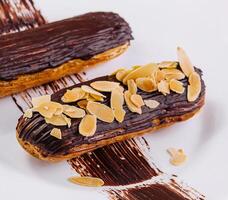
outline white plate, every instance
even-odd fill
[[[227,62],[228,54],[228,27],[227,22],[228,14],[227,10],[228,4],[225,0],[216,1],[200,0],[196,1],[184,0],[175,0],[169,1],[161,0],[145,1],[147,0],[135,1],[127,0],[123,1],[87,0],[69,0],[65,1],[47,0],[37,0],[36,3],[46,18],[50,21],[61,19],[91,11],[112,11],[117,12],[127,20],[132,28],[135,39],[126,53],[118,58],[88,71],[89,78],[106,74],[120,67],[147,63],[153,61],[172,60],[176,59],[175,49],[179,45],[184,47],[190,56],[194,64],[202,69],[207,87],[206,104],[202,112],[192,119],[169,128],[159,131],[159,133],[146,136],[152,147],[151,155],[162,170],[172,174],[178,174],[180,178],[207,196],[207,199],[228,200],[228,193],[226,181],[228,177],[228,158],[227,154],[228,134],[227,102],[228,96],[227,82],[228,74]],[[49,164],[39,161],[27,155],[18,144],[15,138],[15,127],[18,119],[21,114],[10,97],[0,100],[0,188],[0,199],[46,199],[50,198],[57,199],[94,199],[108,199],[104,194],[95,189],[81,187],[70,184],[65,180],[74,173],[65,163]],[[166,149],[171,146],[184,148],[189,158],[188,163],[182,167],[174,167],[169,164]]]

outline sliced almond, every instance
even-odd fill
[[[132,94],[130,98],[131,102],[137,107],[139,108],[143,106],[144,104],[144,102],[141,96],[137,94]]]
[[[102,92],[110,92],[115,88],[119,86],[119,83],[118,82],[106,81],[96,81],[92,83],[91,82],[90,86],[95,89]]]
[[[167,81],[163,80],[159,82],[158,85],[158,91],[162,93],[162,94],[166,96],[168,94],[170,94],[169,83]]]
[[[141,68],[141,66],[137,65],[132,67],[133,70]]]
[[[189,77],[191,73],[193,73],[195,71],[193,66],[189,58],[184,50],[185,49],[180,48],[182,47],[177,47],[177,55],[180,66],[182,70],[187,77]]]
[[[124,69],[119,71],[116,73],[116,79],[122,82],[125,76],[126,76],[133,70],[128,70]]]
[[[74,88],[71,90],[67,90],[66,92],[61,99],[62,101],[66,103],[75,102],[81,99],[83,99],[83,98],[85,95],[85,91],[84,91],[80,88]]]
[[[51,135],[56,138],[58,139],[62,139],[62,135],[61,130],[57,128],[53,128],[50,133],[50,135]]]
[[[150,108],[153,109],[157,108],[160,104],[158,101],[154,100],[144,100],[145,105]]]
[[[49,95],[42,95],[44,96],[36,97],[32,98],[32,104],[34,108],[38,107],[39,105],[43,103],[50,102],[51,100],[51,96]]]
[[[66,117],[62,114],[63,115],[54,115],[50,118],[45,118],[46,123],[51,124],[57,126],[65,126],[69,124],[70,123],[66,121]]]
[[[181,70],[175,69],[163,69],[162,72],[164,73],[165,77],[166,80],[170,81],[172,79],[181,80],[185,78],[185,74],[180,71]]]
[[[177,80],[173,79],[169,82],[170,90],[171,90],[179,94],[180,94],[184,93],[185,89],[182,82],[181,82]]]
[[[175,166],[178,166],[183,164],[187,161],[187,157],[184,152],[183,149],[180,149],[170,148],[168,149],[167,150],[167,151],[170,155],[171,156],[170,161],[171,164]]]
[[[143,109],[139,108],[132,103],[130,97],[131,99],[131,95],[132,95],[129,91],[125,91],[124,94],[125,101],[130,111],[133,112],[140,114],[142,114],[142,110]]]
[[[201,80],[199,74],[195,72],[193,72],[189,77],[189,81],[190,85],[188,85],[187,98],[189,102],[193,102],[194,101],[199,97],[201,90]]]
[[[168,69],[176,68],[178,64],[177,62],[171,61],[164,61],[158,64],[159,69],[160,68],[170,68]]]
[[[68,180],[73,183],[81,186],[94,187],[100,187],[104,185],[104,181],[103,180],[99,178],[89,177],[70,177]]]
[[[118,69],[109,75],[111,75],[111,76],[115,75],[120,71],[126,70],[124,69],[126,68],[120,68]]]
[[[77,104],[80,108],[85,109],[86,109],[86,108],[88,101],[89,100],[81,100],[77,102]]]
[[[59,115],[63,112],[63,108],[62,105],[56,102],[49,101],[51,102],[45,102],[39,105],[39,107],[35,108],[34,107],[34,111],[36,111],[40,113],[43,117],[48,118],[52,118],[53,115]]]
[[[156,82],[157,83],[158,83],[162,80],[165,79],[165,73],[161,70],[158,69],[155,73],[154,77]]]
[[[92,101],[98,101],[103,102],[104,100],[104,98],[100,96],[92,94],[89,95],[95,100]],[[86,99],[89,101],[91,101],[91,99],[89,98]]]
[[[137,92],[137,86],[134,80],[132,79],[131,79],[127,81],[128,89],[129,90],[131,94],[136,94]]]
[[[145,77],[141,77],[143,78],[138,78],[136,79],[136,83],[137,87],[143,91],[148,92],[152,92],[157,90],[157,86],[153,79],[154,78]]]
[[[126,84],[127,84],[127,81],[131,79],[136,80],[137,78],[151,76],[158,68],[157,64],[153,63],[149,63],[151,64],[148,64],[142,67],[136,69],[131,72],[125,77],[124,76],[123,83]]]
[[[113,110],[109,107],[104,104],[99,103],[97,102],[93,102],[89,101],[86,108],[88,111],[90,113],[96,116],[99,120],[110,123],[113,122],[114,118]]]
[[[71,126],[71,119],[67,117],[64,115],[63,116],[63,117],[67,124],[68,128],[72,127]]]
[[[95,134],[97,125],[96,126],[97,120],[96,116],[87,114],[81,121],[79,125],[79,133],[84,136],[91,136]]]
[[[32,118],[33,114],[33,110],[31,109],[27,109],[24,113],[23,117],[26,118]]]
[[[74,106],[67,105],[63,105],[63,113],[72,118],[83,118],[85,115],[85,111],[82,109],[78,108]]]
[[[123,108],[119,108],[121,109],[116,109],[112,112],[114,112],[114,116],[117,121],[121,123],[122,122],[123,122],[126,112]]]
[[[87,92],[87,93],[96,95],[99,96],[104,97],[106,96],[101,93],[95,90],[89,86],[85,85],[82,85],[81,87],[83,91]]]

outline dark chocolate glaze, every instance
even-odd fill
[[[80,147],[83,144],[95,144],[99,141],[104,140],[111,139],[117,136],[121,136],[139,131],[145,130],[149,128],[157,126],[157,122],[153,121],[159,119],[159,125],[165,125],[171,122],[173,117],[176,117],[196,111],[201,108],[204,103],[205,86],[202,79],[202,89],[199,98],[194,102],[188,102],[186,90],[183,94],[177,94],[173,92],[166,96],[165,96],[158,92],[148,93],[139,90],[138,94],[140,94],[144,99],[154,99],[161,103],[156,109],[151,109],[145,106],[142,107],[143,112],[141,115],[130,112],[125,104],[124,107],[126,114],[124,121],[121,124],[116,121],[112,123],[108,123],[98,120],[96,133],[90,137],[81,136],[78,132],[78,126],[80,122],[80,119],[73,119],[72,122],[71,128],[61,127],[63,139],[59,140],[51,136],[50,131],[55,127],[50,124],[46,124],[41,114],[35,113],[31,119],[20,117],[17,127],[19,138],[36,146],[41,149],[41,151],[44,157],[49,156],[55,156],[66,155],[72,152],[72,148]],[[116,81],[115,77],[111,76],[104,76],[82,83],[73,86],[68,88],[69,89],[83,85],[87,85],[97,80],[101,80]],[[52,101],[61,102],[61,98],[67,89],[63,89],[52,95]],[[106,93],[107,97],[103,104],[110,105],[110,93]],[[187,86],[187,78],[181,80],[186,88]],[[196,71],[201,74],[200,70]],[[177,118],[173,121],[176,122]],[[167,118],[171,118],[168,121]]]
[[[161,173],[158,168],[154,165],[149,163],[148,159],[133,138],[128,140],[109,145],[103,148],[97,149],[90,153],[87,153],[81,156],[72,159],[68,161],[74,170],[82,176],[89,176],[101,178],[104,182],[106,186],[112,186],[127,185],[141,182],[149,179]]]
[[[55,68],[68,61],[75,59],[80,59],[87,60],[94,56],[116,47],[127,43],[132,39],[131,30],[127,22],[117,14],[109,12],[94,12],[63,20],[43,25],[37,28],[11,34],[0,36],[0,80],[12,80],[17,78],[17,76],[35,73],[50,68]]]

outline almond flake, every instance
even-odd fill
[[[136,83],[137,87],[143,91],[148,92],[152,92],[157,90],[157,87],[155,81],[154,82],[153,78],[145,77],[141,77],[143,78],[138,78],[136,79]]]
[[[32,104],[34,108],[39,107],[39,105],[43,103],[50,102],[51,100],[51,96],[49,95],[42,95],[44,96],[36,97],[32,98]]]
[[[61,99],[64,103],[66,103],[75,102],[81,99],[83,99],[84,95],[85,97],[85,92],[80,88],[74,88],[71,90],[67,90],[66,92]]]
[[[45,118],[46,123],[51,124],[57,126],[65,126],[69,124],[70,123],[66,121],[66,115],[65,117],[62,113],[62,115],[54,115],[50,118]]]
[[[104,98],[100,96],[92,94],[89,95],[95,100],[92,100],[93,101],[98,101],[103,102],[104,100]],[[87,100],[90,101],[91,101],[91,100],[88,96]]]
[[[114,116],[117,121],[121,123],[122,122],[123,122],[126,112],[123,108],[119,108],[121,109],[116,109],[112,112],[114,112]]]
[[[124,119],[126,113],[123,108],[124,101],[123,90],[119,89],[120,88],[116,88],[112,91],[111,96],[110,102],[111,106],[111,107],[113,110],[115,119],[119,122],[122,122]]]
[[[161,70],[158,69],[155,73],[154,77],[157,84],[158,83],[160,82],[160,81],[165,79],[165,73]]]
[[[171,156],[170,161],[171,164],[175,166],[178,166],[183,164],[187,161],[187,157],[184,152],[183,149],[178,149],[178,150],[174,148],[170,148],[168,149],[167,150],[167,151],[170,155]]]
[[[97,119],[96,116],[87,114],[81,121],[79,125],[79,133],[84,136],[91,136],[95,134],[97,126],[96,123],[97,123]]]
[[[190,85],[188,85],[187,98],[189,102],[193,102],[194,101],[199,97],[201,90],[201,80],[199,74],[195,72],[193,72],[189,77],[189,81]]]
[[[132,79],[131,79],[127,81],[128,89],[131,94],[136,94],[137,92],[137,86],[134,80]]]
[[[142,114],[142,110],[143,109],[139,108],[132,103],[130,97],[131,99],[131,93],[129,91],[125,91],[124,94],[125,101],[130,111],[133,112],[140,114]]]
[[[157,108],[160,104],[158,101],[154,100],[144,100],[145,105],[150,108],[153,109]]]
[[[133,70],[128,70],[124,69],[119,71],[116,73],[116,78],[117,80],[122,82],[125,76],[126,76]]]
[[[87,93],[96,95],[99,96],[104,97],[106,96],[101,93],[95,90],[89,86],[85,85],[82,85],[81,87],[83,91],[87,92]]]
[[[178,81],[174,79],[173,79],[169,82],[170,90],[171,90],[179,94],[180,94],[184,93],[185,89],[182,82]]]
[[[158,64],[159,69],[160,68],[169,68],[167,69],[177,68],[178,63],[173,61],[164,61]]]
[[[158,91],[162,93],[162,94],[166,96],[168,94],[170,94],[169,83],[167,81],[163,80],[162,81],[161,80],[159,84],[158,82]]]
[[[57,128],[53,128],[50,133],[50,135],[51,135],[56,138],[58,139],[62,139],[62,135],[61,130]]]
[[[162,72],[164,73],[165,77],[166,80],[170,81],[172,79],[181,80],[185,78],[185,74],[183,74],[180,70],[176,69],[163,69]]]
[[[96,81],[92,83],[91,82],[90,86],[99,91],[104,92],[110,92],[115,88],[119,86],[119,83],[118,82],[106,81]]]
[[[99,103],[97,102],[93,102],[89,101],[86,108],[88,111],[90,113],[96,116],[99,120],[110,123],[113,122],[114,118],[113,110],[109,107],[104,104]]]
[[[33,114],[33,110],[31,109],[27,109],[24,113],[23,117],[26,118],[32,118]]]
[[[144,102],[141,96],[137,94],[132,94],[130,98],[131,102],[137,107],[139,108],[143,106],[144,104]]]
[[[80,108],[85,109],[86,109],[86,108],[88,101],[89,100],[81,100],[77,102],[77,104]]]
[[[67,105],[63,105],[63,113],[72,118],[83,118],[85,115],[85,111],[82,109],[78,108],[74,106]]]
[[[137,78],[150,76],[154,74],[154,73],[158,68],[157,64],[153,63],[149,63],[151,64],[148,64],[142,67],[136,69],[131,72],[123,79],[123,83],[126,84],[127,84],[127,81],[131,79],[136,80]]]
[[[109,75],[113,76],[115,75],[120,71],[122,71],[126,69],[124,68],[120,68],[118,69]]]
[[[45,102],[39,105],[39,107],[34,108],[34,111],[36,111],[40,113],[43,117],[48,118],[52,118],[53,115],[59,115],[63,112],[63,108],[62,105],[56,102],[55,102],[49,101],[51,102]]]
[[[81,186],[94,187],[100,187],[104,185],[104,181],[102,179],[93,177],[70,177],[68,180],[73,183]]]
[[[181,47],[177,47],[177,54],[179,63],[182,70],[187,77],[189,77],[189,75],[195,71],[193,66],[189,58],[186,53]]]

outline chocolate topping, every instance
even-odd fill
[[[43,118],[36,112],[31,119],[20,117],[17,129],[20,138],[24,141],[26,141],[40,148],[42,152],[43,156],[55,156],[66,155],[72,152],[72,148],[79,147],[84,144],[94,144],[102,140],[111,139],[117,136],[123,136],[129,133],[146,130],[146,129],[157,126],[157,120],[159,120],[159,125],[164,125],[170,122],[172,118],[193,112],[201,108],[204,102],[205,86],[202,79],[202,89],[199,98],[194,102],[188,102],[186,91],[182,94],[177,94],[172,91],[170,95],[165,96],[158,92],[148,93],[139,90],[138,94],[142,96],[143,99],[153,99],[161,103],[156,109],[151,109],[145,106],[142,108],[143,112],[141,115],[130,112],[125,104],[124,107],[126,114],[124,121],[121,124],[116,121],[112,123],[108,123],[98,120],[96,134],[90,137],[84,137],[78,133],[78,126],[80,122],[80,119],[72,119],[72,124],[70,128],[66,127],[61,127],[63,140],[59,140],[51,136],[50,131],[55,127],[52,125],[46,124]],[[115,77],[111,76],[104,76],[67,88],[70,89],[83,85],[87,85],[97,80],[101,80],[116,81]],[[61,98],[67,89],[63,89],[52,95],[52,100],[63,103]],[[109,106],[110,100],[110,93],[106,93],[107,97],[103,103]],[[182,81],[186,89],[188,83],[186,78],[182,80]],[[200,70],[196,71],[201,74]],[[168,121],[165,119],[170,118]]]
[[[117,14],[109,12],[96,12],[94,13],[90,13],[67,19],[47,24],[37,28],[16,33],[0,36],[0,80],[11,80],[15,79],[20,75],[32,74],[49,68],[55,68],[68,61],[75,59],[81,59],[86,60],[96,55],[129,42],[132,39],[130,26]]]

